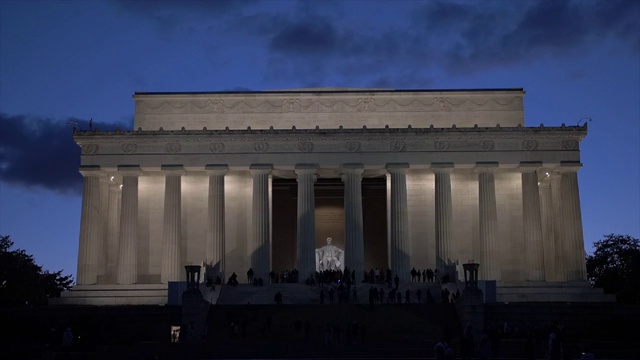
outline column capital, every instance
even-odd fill
[[[253,164],[251,165],[250,166],[250,170],[251,174],[255,175],[264,174],[269,174],[271,173],[273,169],[273,165],[271,164]]]
[[[387,162],[386,167],[387,172],[392,173],[407,173],[410,167],[408,163],[388,163]]]
[[[348,170],[356,172],[356,171],[360,170],[361,172],[364,171],[364,165],[361,163],[345,163],[340,166],[344,173],[344,170]]]
[[[118,172],[122,173],[122,176],[138,176],[142,175],[142,171],[139,165],[118,165]]]
[[[534,172],[541,168],[542,168],[542,162],[528,161],[524,162],[520,162],[518,169],[519,169],[521,173],[527,173]]]
[[[499,163],[497,162],[476,162],[476,165],[474,171],[478,173],[493,173],[497,171],[499,167]]]
[[[435,173],[449,173],[453,172],[454,168],[454,163],[452,162],[432,162],[431,165],[431,170]]]
[[[224,164],[207,164],[205,167],[205,172],[209,175],[225,175],[228,171],[228,165]]]
[[[300,164],[296,164],[295,167],[295,172],[296,174],[315,173],[318,167],[318,164],[306,163],[302,163]]]
[[[161,165],[161,170],[165,175],[178,176],[184,175],[185,171],[183,165],[181,164],[169,164],[167,165]]]
[[[104,175],[101,171],[101,167],[98,165],[81,165],[79,169],[79,171],[82,175],[83,177],[92,176],[99,176]]]
[[[361,174],[364,170],[364,165],[361,163],[344,163],[346,164],[342,164],[341,168],[343,173],[352,173]]]
[[[566,172],[576,172],[580,170],[583,165],[580,162],[576,161],[561,161],[560,165],[556,170],[561,173]]]

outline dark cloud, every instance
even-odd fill
[[[443,27],[450,32],[449,37],[455,39],[456,46],[445,47],[442,66],[452,72],[474,72],[506,65],[529,63],[540,57],[564,57],[568,55],[576,56],[584,47],[597,45],[602,38],[612,37],[632,44],[636,51],[640,36],[637,19],[640,14],[640,2],[631,0],[609,1],[543,1],[511,2],[509,7],[492,8],[488,7],[463,7],[459,4],[448,2],[431,3],[420,10],[417,19],[426,31],[437,30]]]
[[[268,41],[271,58],[269,62],[271,73],[267,78],[312,83],[325,83],[335,74],[339,79],[360,82],[365,78],[377,77],[373,84],[390,84],[406,81],[405,87],[420,86],[419,81],[430,81],[432,73],[443,69],[452,74],[469,74],[505,66],[512,66],[531,63],[542,57],[560,57],[577,56],[588,46],[597,46],[603,38],[611,38],[630,43],[632,51],[638,51],[640,40],[640,29],[637,20],[640,16],[640,2],[631,0],[607,1],[540,1],[463,3],[451,1],[434,1],[418,6],[406,22],[397,22],[395,28],[382,28],[371,31],[356,28],[327,16],[303,16],[293,13],[286,17],[281,14],[270,16],[260,15],[260,31],[254,32]],[[412,77],[405,74],[408,68],[415,69]]]
[[[269,44],[271,50],[285,54],[298,54],[311,55],[322,54],[326,55],[330,53],[335,49],[337,41],[337,35],[333,26],[329,21],[322,19],[311,19],[308,21],[302,21],[291,24],[285,27],[272,38]]]
[[[0,113],[0,181],[10,184],[29,188],[38,187],[61,193],[80,193],[82,189],[82,178],[78,171],[80,163],[80,149],[73,139],[73,127],[85,130],[89,130],[89,121],[75,118],[70,118],[64,121],[59,121],[52,119],[19,115],[11,115]],[[93,122],[93,129],[108,130],[114,130],[117,125]]]

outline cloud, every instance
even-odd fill
[[[439,2],[431,3],[422,8],[414,20],[421,24],[426,31],[437,30],[441,27],[449,30],[456,46],[445,47],[444,60],[441,65],[452,73],[470,73],[506,65],[514,65],[530,63],[541,57],[559,57],[576,56],[587,46],[596,46],[603,38],[614,38],[632,44],[638,44],[640,32],[636,20],[640,12],[640,3],[633,1],[543,1],[529,2],[513,2],[511,7],[464,7],[454,2]],[[520,7],[523,3],[530,6]]]
[[[332,51],[336,47],[337,35],[332,24],[324,19],[317,19],[319,20],[301,21],[287,25],[272,38],[269,44],[269,48],[273,51],[285,54],[298,54],[311,55],[324,54],[325,56]]]
[[[56,192],[78,194],[82,192],[82,178],[78,171],[80,163],[80,149],[73,139],[73,126],[85,130],[89,129],[89,121],[80,119],[72,118],[62,121],[46,118],[0,113],[0,180],[5,183],[28,188],[35,187],[42,188]],[[93,122],[93,129],[114,130],[117,125]]]

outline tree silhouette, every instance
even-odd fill
[[[627,235],[609,234],[602,239],[593,243],[596,249],[593,255],[587,256],[586,264],[588,277],[594,287],[602,287],[606,293],[616,294],[618,302],[640,302],[640,240]]]
[[[33,256],[28,254],[22,249],[11,250],[14,244],[10,237],[2,235],[0,238],[0,307],[17,307],[46,305],[49,298],[54,297],[59,297],[62,291],[70,289],[74,279],[69,275],[62,275],[62,271],[50,272],[35,263]]]

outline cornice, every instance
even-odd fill
[[[74,140],[81,146],[83,155],[117,154],[121,155],[140,154],[188,154],[192,153],[209,154],[290,153],[346,153],[369,152],[483,152],[518,151],[530,152],[541,151],[578,151],[580,142],[587,134],[587,126],[564,126],[558,127],[513,127],[415,128],[377,128],[345,129],[341,127],[337,129],[310,129],[222,130],[148,130],[104,132],[98,131],[74,131]]]

